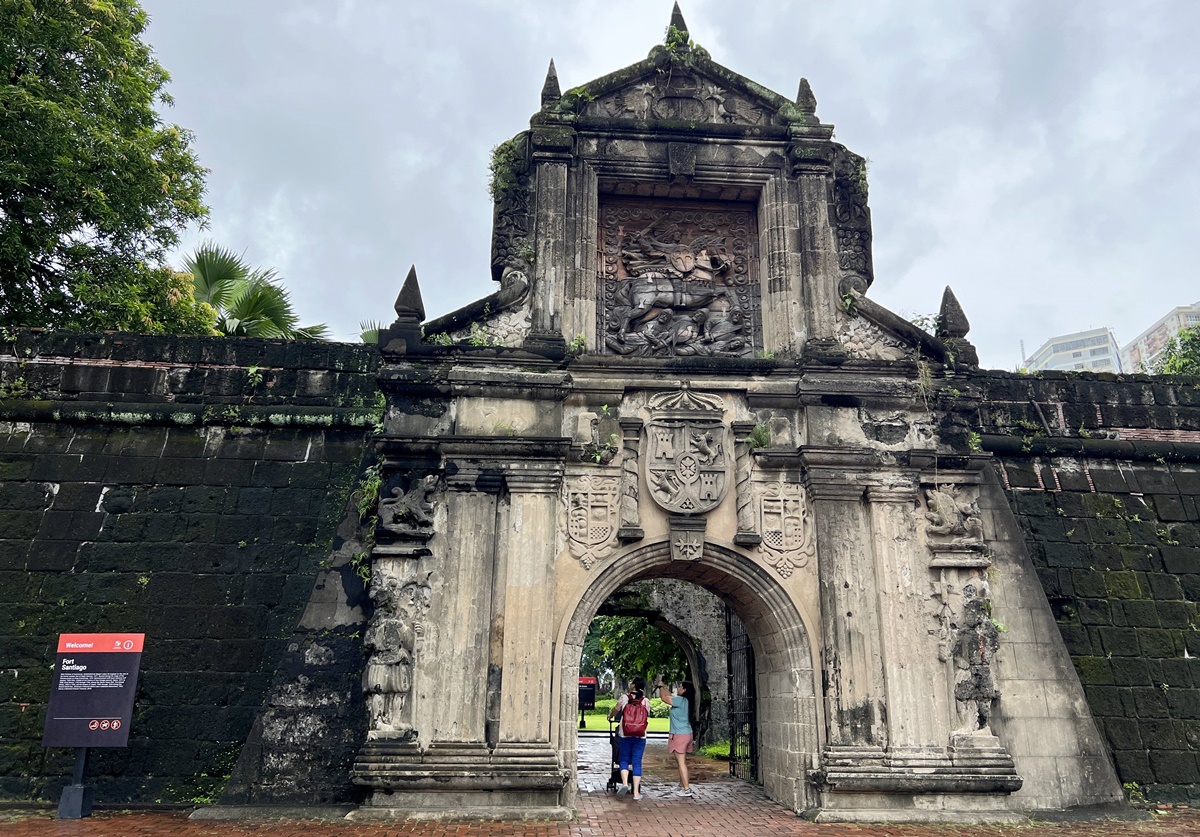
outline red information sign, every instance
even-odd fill
[[[46,747],[122,747],[127,746],[144,634],[64,634],[60,635],[42,743]]]
[[[591,709],[595,709],[596,689],[596,685],[597,681],[595,677],[579,676],[579,706],[580,710]]]

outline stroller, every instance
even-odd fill
[[[611,751],[610,756],[611,767],[610,776],[605,789],[609,792],[615,792],[621,783],[619,756],[619,744],[616,729],[613,722],[610,719],[609,726],[609,738]]]

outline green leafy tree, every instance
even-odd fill
[[[631,679],[636,676],[651,677],[659,673],[668,680],[681,680],[688,676],[687,660],[676,640],[666,631],[656,626],[644,617],[614,616],[598,617],[591,622],[580,667],[596,673],[611,668],[619,677]]]
[[[1170,340],[1159,357],[1155,370],[1155,374],[1167,374],[1200,376],[1200,325],[1181,329],[1177,337]]]
[[[141,39],[148,17],[135,0],[1,0],[0,5],[0,326],[115,328],[154,332],[211,333],[212,310],[193,299],[188,282],[162,265],[166,252],[178,242],[180,230],[208,214],[201,199],[205,172],[193,154],[191,133],[161,120],[155,105],[171,103],[163,88],[169,77]]]
[[[325,339],[329,335],[325,324],[301,326],[286,290],[279,283],[275,270],[251,269],[239,254],[206,241],[185,260],[184,267],[191,275],[196,299],[211,306],[216,312],[216,332],[223,335],[294,339]]]

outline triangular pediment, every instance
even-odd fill
[[[593,120],[655,124],[720,125],[748,128],[785,127],[793,123],[810,125],[816,123],[815,117],[784,97],[713,61],[704,49],[693,44],[681,46],[655,46],[647,59],[565,92],[557,102],[547,104],[549,110]]]

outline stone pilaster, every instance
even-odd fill
[[[563,319],[562,302],[565,280],[566,250],[567,188],[568,165],[566,159],[557,154],[543,152],[536,155],[535,276],[533,291],[532,334],[562,338]]]
[[[434,747],[440,743],[469,743],[483,750],[486,746],[486,710],[484,697],[488,667],[488,639],[490,632],[490,609],[479,604],[491,602],[499,472],[494,468],[457,462],[448,481],[448,518],[452,523],[446,532],[446,552],[437,570],[426,642],[437,648],[438,660],[453,659],[457,662],[452,668],[437,663],[436,670],[420,671],[425,688],[418,692],[418,711],[421,718],[416,724],[423,741],[430,740]]]
[[[637,418],[621,418],[619,422],[622,432],[622,462],[620,512],[618,539],[624,543],[640,540],[645,536],[641,526],[639,506],[639,461],[641,434],[643,421]]]
[[[875,460],[865,452],[807,448],[801,450],[801,460],[805,467],[805,485],[813,501],[816,530],[826,691],[825,698],[830,748],[847,748],[863,759],[880,754],[887,740],[883,674],[875,574],[871,559],[871,530],[864,501],[865,485],[860,476]]]
[[[888,709],[889,752],[893,760],[902,757],[920,761],[926,757],[944,758],[946,733],[937,719],[944,717],[946,705],[936,646],[929,633],[927,572],[922,548],[916,536],[914,511],[918,503],[916,474],[867,488],[875,569]]]
[[[512,743],[538,743],[550,747],[551,684],[545,673],[552,670],[554,565],[557,550],[556,526],[562,471],[561,464],[513,463],[505,470],[510,502],[508,530],[498,534],[508,542],[504,601],[505,619],[502,627],[504,652],[500,715],[500,748]]]
[[[732,422],[735,444],[735,478],[737,530],[734,537],[734,543],[745,546],[755,546],[761,543],[762,538],[757,526],[754,511],[754,500],[751,479],[753,460],[749,443],[749,439],[756,426],[754,422]]]

